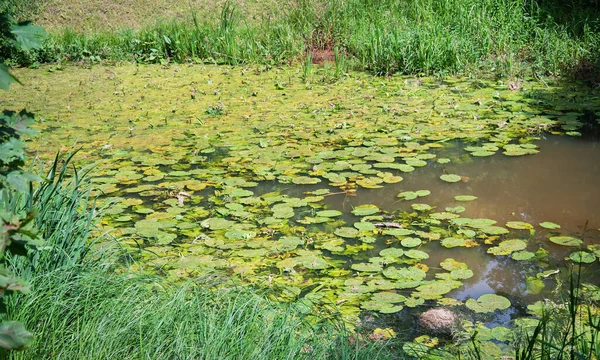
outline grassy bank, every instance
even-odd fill
[[[45,62],[60,60],[94,62],[105,60],[152,62],[167,61],[183,62],[190,61],[233,64],[246,63],[275,64],[306,61],[308,52],[315,58],[331,56],[335,52],[358,68],[380,75],[396,73],[415,74],[433,74],[477,71],[507,75],[556,75],[578,66],[581,61],[594,64],[600,42],[598,32],[600,10],[593,6],[554,5],[543,2],[506,0],[456,0],[434,1],[428,0],[390,1],[339,0],[327,2],[297,0],[282,4],[268,4],[259,6],[242,2],[226,2],[212,7],[188,5],[185,14],[168,21],[157,14],[155,23],[123,20],[118,27],[91,31],[79,25],[73,26],[67,20],[52,23],[53,34],[44,50],[34,56],[34,60]]]

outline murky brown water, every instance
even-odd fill
[[[360,189],[355,197],[331,196],[326,198],[329,207],[349,212],[353,206],[370,203],[389,211],[409,210],[412,203],[428,203],[443,212],[444,207],[462,205],[467,209],[460,217],[485,218],[496,220],[501,227],[508,221],[524,221],[536,225],[541,222],[551,221],[561,225],[560,233],[581,235],[587,223],[586,243],[600,243],[600,142],[574,138],[550,136],[538,142],[541,152],[533,156],[511,157],[500,155],[484,158],[470,158],[463,149],[464,145],[459,143],[449,146],[440,153],[438,157],[449,157],[453,162],[443,165],[432,161],[425,167],[408,174],[403,174],[404,181],[378,189],[370,190]],[[463,280],[464,286],[447,295],[462,301],[489,293],[503,294],[515,303],[526,304],[549,296],[555,285],[554,281],[545,280],[545,288],[540,294],[533,294],[527,290],[526,277],[534,277],[542,268],[527,263],[487,254],[485,248],[444,248],[435,241],[423,246],[430,258],[423,262],[432,268],[428,276],[432,279],[441,261],[450,257],[468,264],[475,274],[471,279]],[[555,245],[546,240],[547,230],[539,230],[529,242],[529,250],[536,251],[542,243],[550,252],[547,269],[561,268],[563,279],[567,274],[566,264],[563,258],[570,248]],[[411,201],[400,201],[396,196],[400,191],[430,189],[431,195]],[[439,176],[445,172],[468,177],[471,181],[451,184],[440,181]],[[498,314],[492,322],[503,323],[509,320],[514,313],[514,309]],[[458,202],[454,200],[454,195],[477,195],[477,200],[470,202]],[[592,265],[588,270],[586,281],[598,282],[596,265]],[[529,233],[525,231],[524,236],[529,238]]]
[[[442,165],[432,161],[425,167],[408,174],[403,174],[404,181],[375,190],[359,189],[356,197],[330,197],[326,200],[332,208],[349,210],[353,206],[368,203],[376,204],[386,210],[409,209],[411,203],[425,203],[437,207],[439,212],[448,206],[462,205],[467,209],[460,217],[495,219],[500,224],[516,220],[535,224],[545,221],[559,222],[565,232],[580,232],[587,220],[589,228],[600,229],[600,143],[581,139],[551,136],[537,143],[542,151],[535,155],[516,157],[497,155],[485,158],[473,158],[467,155],[460,144],[443,152],[438,156],[452,159],[451,163]],[[431,191],[431,195],[412,201],[400,201],[395,197],[399,192],[426,189]],[[470,178],[467,183],[445,183],[438,178],[444,171]],[[478,199],[471,202],[458,202],[454,200],[454,195],[476,195]]]

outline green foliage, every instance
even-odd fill
[[[305,312],[306,308],[302,301],[291,304],[274,303],[255,293],[234,288],[216,291],[210,283],[188,284],[184,286],[167,286],[158,278],[128,275],[118,275],[89,264],[49,272],[34,279],[35,294],[14,299],[8,305],[10,318],[22,320],[38,334],[32,347],[25,352],[12,354],[12,359],[25,359],[44,358],[48,353],[58,358],[115,359],[226,359],[382,359],[390,358],[385,345],[362,341],[351,343],[341,322],[311,322]]]
[[[535,74],[557,74],[580,59],[587,57],[599,47],[597,13],[580,6],[568,15],[579,22],[557,21],[548,13],[548,8],[534,3],[511,0],[446,0],[442,1],[412,0],[403,2],[391,1],[338,0],[329,2],[296,1],[273,11],[274,18],[248,14],[238,10],[233,2],[226,2],[217,21],[192,9],[192,19],[160,23],[137,30],[122,30],[111,32],[84,33],[67,28],[51,37],[40,60],[63,58],[93,62],[100,59],[123,60],[135,59],[141,62],[192,61],[229,64],[256,63],[272,65],[296,61],[304,62],[303,79],[309,79],[311,71],[311,62],[323,51],[333,55],[336,77],[343,75],[351,64],[377,74],[438,74],[476,70],[507,76],[529,72]]]
[[[8,192],[23,193],[30,189],[31,181],[37,180],[37,177],[21,169],[26,159],[22,136],[34,134],[32,130],[27,127],[32,123],[33,116],[24,110],[18,113],[4,110],[0,116],[0,199],[4,198]],[[5,252],[12,254],[23,254],[26,245],[34,245],[40,239],[31,225],[33,218],[31,211],[12,211],[3,205],[0,209],[0,260],[4,260]],[[18,23],[8,15],[0,15],[0,43],[10,42],[17,49],[29,50],[41,46],[40,38],[45,34],[42,28],[33,26],[29,23]],[[1,322],[0,327],[0,347],[9,350],[22,350],[32,341],[32,335],[19,322]],[[27,285],[5,268],[4,264],[0,264],[0,298],[13,292],[24,292],[28,290]],[[0,89],[7,90],[12,82],[18,81],[3,63],[0,67]]]
[[[23,55],[28,53],[33,50],[41,48],[43,42],[47,35],[42,27],[33,25],[32,23],[27,21],[23,22],[17,22],[9,13],[3,14],[0,10],[0,63],[9,60],[20,62],[24,62]],[[4,64],[0,64],[0,89],[7,90],[11,82],[19,81],[9,73],[8,69]]]

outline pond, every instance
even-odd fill
[[[1,100],[4,108],[26,108],[38,114],[40,135],[28,144],[42,162],[52,158],[56,151],[77,149],[81,166],[96,162],[93,181],[102,189],[101,201],[109,205],[101,224],[140,260],[131,270],[161,273],[169,282],[216,276],[271,289],[274,297],[284,301],[303,299],[308,312],[318,313],[333,304],[350,324],[357,324],[367,314],[375,314],[399,328],[413,323],[398,319],[407,312],[419,312],[432,306],[447,306],[489,326],[510,326],[510,319],[527,315],[527,306],[554,295],[551,290],[567,277],[569,266],[583,264],[590,289],[594,289],[600,246],[600,146],[597,135],[600,98],[596,92],[550,80],[493,81],[474,78],[373,77],[359,72],[335,77],[332,69],[318,67],[307,79],[300,68],[224,67],[191,64],[162,66],[75,67],[21,70],[16,74],[28,85]]]

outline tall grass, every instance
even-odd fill
[[[175,286],[165,286],[157,279],[146,277],[129,277],[74,267],[68,270],[53,271],[37,277],[33,282],[34,294],[9,304],[11,318],[23,321],[28,328],[36,334],[36,341],[29,351],[13,354],[13,359],[215,359],[373,359],[387,358],[383,346],[372,343],[349,342],[341,324],[324,323],[312,325],[306,321],[295,305],[275,304],[249,291],[212,289],[206,284]]]
[[[9,261],[18,263],[13,264],[25,278],[30,278],[35,274],[49,271],[57,268],[79,264],[86,256],[91,246],[88,242],[97,220],[96,213],[95,198],[91,197],[92,186],[89,181],[89,174],[91,167],[77,170],[72,166],[72,159],[75,153],[71,153],[65,156],[57,155],[51,167],[45,174],[41,173],[42,182],[26,194],[6,189],[0,193],[0,205],[4,209],[16,214],[21,212],[35,214],[34,223],[39,235],[43,238],[43,243],[38,250],[31,249],[27,257],[9,257]]]
[[[542,315],[536,325],[531,327],[524,327],[521,331],[521,335],[517,340],[515,348],[515,360],[529,360],[538,359],[542,360],[583,359],[600,359],[600,316],[597,306],[586,299],[582,289],[581,278],[581,267],[575,271],[570,272],[567,296],[563,299],[563,304],[549,304],[543,308]]]
[[[32,292],[26,295],[20,294],[5,298],[6,318],[22,322],[35,336],[35,341],[27,351],[8,354],[11,359],[359,359],[389,358],[387,347],[380,343],[350,340],[351,334],[346,331],[342,321],[329,320],[323,321],[309,320],[301,304],[282,304],[273,302],[254,290],[197,280],[183,285],[167,284],[160,277],[115,272],[116,267],[124,271],[117,248],[106,246],[96,252],[90,238],[98,213],[90,194],[89,169],[74,169],[71,164],[74,153],[64,157],[58,156],[40,184],[26,196],[20,196],[7,190],[0,191],[0,205],[3,210],[20,211],[33,210],[36,214],[35,222],[45,242],[39,249],[30,249],[27,262],[9,257],[10,268],[31,283]]]
[[[193,8],[190,21],[163,22],[137,31],[129,30],[87,34],[67,29],[53,35],[38,59],[50,61],[60,58],[72,60],[100,59],[151,61],[167,60],[180,62],[193,61],[235,64],[246,63],[279,64],[297,61],[303,62],[311,49],[335,48],[352,58],[359,68],[381,75],[396,73],[416,74],[451,73],[476,70],[508,75],[520,73],[539,74],[557,74],[568,65],[600,49],[599,18],[600,10],[593,8],[582,8],[559,22],[554,21],[546,9],[529,0],[377,0],[342,0],[326,1],[290,0],[272,11],[278,15],[271,18],[243,13],[237,9],[234,2],[226,2],[216,22],[211,15],[195,13]]]

